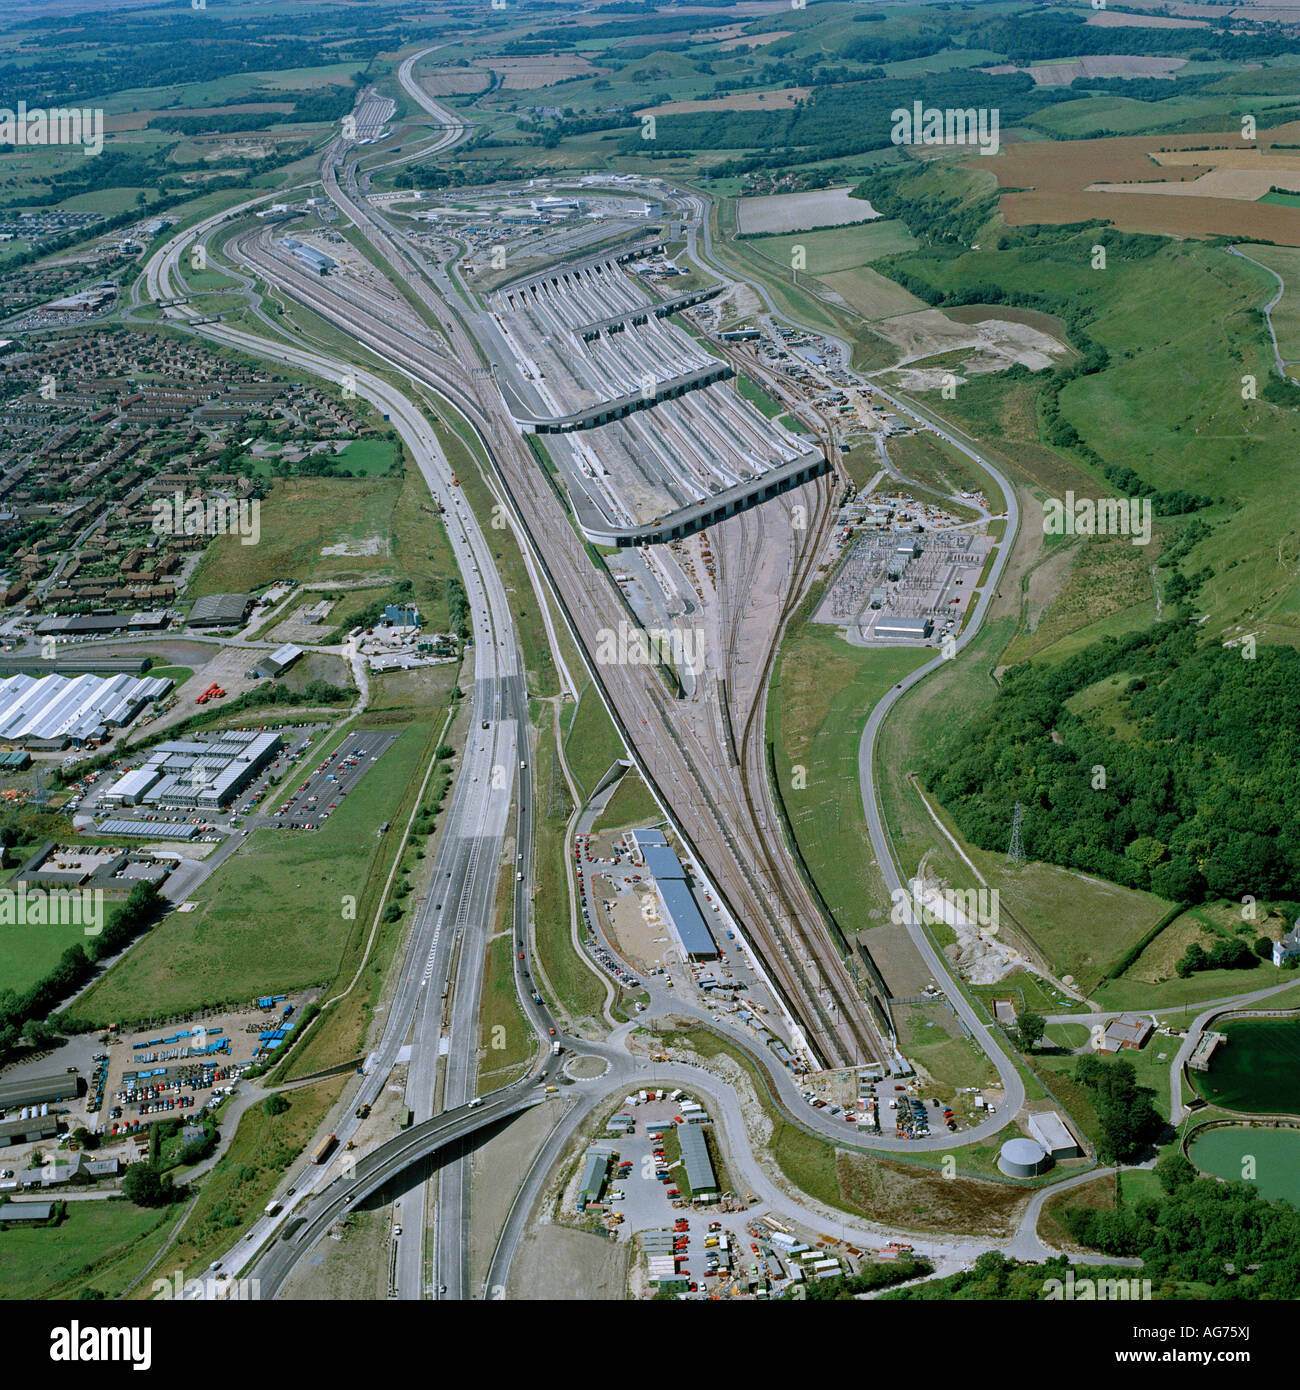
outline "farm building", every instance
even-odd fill
[[[61,1072],[0,1083],[0,1111],[73,1099],[78,1095],[78,1078],[74,1072]]]

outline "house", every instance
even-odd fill
[[[1272,952],[1272,958],[1274,966],[1281,967],[1294,957],[1300,955],[1300,918],[1279,941],[1273,943]]]

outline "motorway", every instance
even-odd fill
[[[457,1046],[448,1050],[443,1105],[464,1104],[472,1093],[482,958],[509,820],[516,766],[521,761],[519,732],[527,727],[523,670],[507,598],[485,537],[459,489],[451,485],[452,470],[420,409],[380,378],[311,351],[265,340],[231,327],[204,325],[202,332],[215,340],[338,383],[346,380],[387,415],[410,449],[431,489],[446,500],[446,530],[468,590],[474,631],[475,678],[471,696],[471,732],[462,767],[452,789],[429,891],[418,904],[409,935],[406,969],[388,1011],[388,1026],[348,1107],[374,1102],[410,1033],[411,1055],[408,1101],[419,1118],[434,1114],[436,1065],[443,1039],[443,983],[449,983],[454,947],[461,945],[449,1031]],[[462,1296],[467,1199],[461,1162],[444,1167],[440,1196],[438,1280],[452,1297]],[[424,1296],[422,1203],[408,1202],[404,1231],[405,1252],[399,1266],[402,1291],[413,1297]],[[196,236],[204,236],[223,219],[215,217],[170,242],[150,264],[146,279],[150,295],[169,299],[177,293],[172,281],[178,258]],[[530,770],[518,767],[519,798],[514,830],[518,853],[530,860],[532,827]],[[515,885],[515,922],[521,934],[527,922],[526,882]],[[346,1117],[336,1132],[344,1145],[358,1126]],[[227,1261],[227,1273],[238,1274],[241,1261]],[[539,1016],[535,1024],[539,1037],[549,1035]],[[264,1238],[278,1222],[253,1231]],[[191,318],[197,311],[182,308],[177,318]]]

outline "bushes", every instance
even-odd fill
[[[1272,943],[1265,938],[1260,939],[1267,942],[1268,950],[1262,954],[1258,952],[1258,941],[1254,950],[1246,941],[1236,939],[1219,941],[1208,953],[1199,943],[1192,942],[1175,966],[1179,978],[1188,978],[1195,972],[1214,969],[1252,969],[1261,955],[1265,958],[1271,958]]]
[[[170,1205],[179,1196],[169,1175],[164,1174],[151,1162],[134,1163],[127,1169],[122,1185],[123,1195],[140,1207],[160,1207]]]

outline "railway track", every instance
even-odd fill
[[[768,799],[734,780],[729,758],[697,761],[688,752],[679,714],[629,668],[588,663],[646,778],[655,785],[695,856],[713,879],[733,915],[748,926],[747,934],[794,1017],[803,1022],[809,1046],[825,1065],[842,1065],[883,1058],[885,1047],[812,902],[797,905],[784,885],[801,882],[797,869],[770,846],[756,807]],[[380,357],[453,400],[483,440],[522,529],[527,533],[583,651],[596,651],[602,631],[615,630],[623,615],[598,579],[557,498],[546,488],[495,387],[463,365],[481,360],[477,352],[459,351],[457,340],[468,336],[454,314],[449,314],[407,265],[399,270],[435,312],[460,360],[444,358],[428,338],[414,342],[396,323],[376,323],[367,310],[335,293],[331,285],[301,272],[247,234],[231,240],[232,253],[243,257],[284,292],[350,332]],[[755,701],[746,721],[745,740],[762,751],[752,732],[761,701]],[[800,584],[809,572],[816,547],[811,545],[795,572]],[[765,687],[774,651],[767,652],[762,672]],[[799,599],[788,595],[781,623]],[[749,825],[733,823],[742,804]],[[825,518],[824,485],[817,515]],[[787,920],[772,908],[784,903]],[[361,216],[363,235],[370,219]]]

